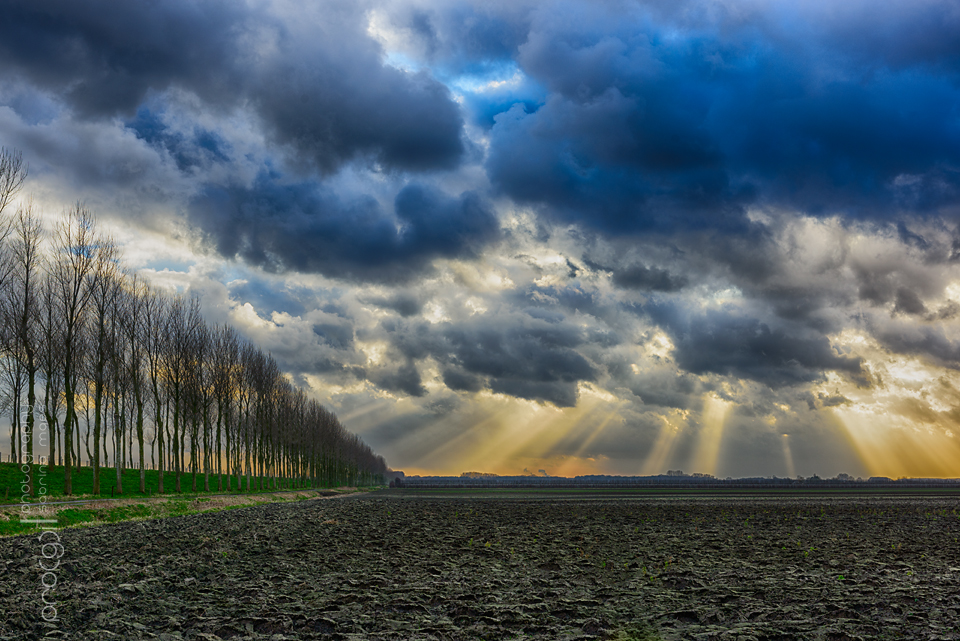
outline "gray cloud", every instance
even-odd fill
[[[273,271],[315,272],[335,277],[397,283],[408,280],[428,267],[431,260],[438,257],[452,258],[473,256],[485,245],[499,237],[499,224],[488,204],[474,192],[466,192],[456,199],[420,185],[408,185],[396,196],[394,217],[382,210],[377,202],[368,196],[346,201],[312,183],[280,184],[263,178],[252,188],[208,188],[190,204],[190,217],[218,252],[228,258],[239,257],[251,264]]]
[[[685,277],[672,274],[669,271],[656,266],[648,266],[641,263],[633,263],[620,268],[608,267],[584,258],[585,262],[590,268],[611,273],[613,282],[616,286],[626,289],[667,292],[677,291],[683,288],[688,282]]]
[[[772,328],[758,319],[718,310],[689,314],[672,306],[654,306],[647,311],[671,336],[675,345],[674,357],[681,368],[695,374],[714,373],[751,379],[774,387],[818,380],[826,370],[838,371],[864,381],[863,358],[841,355],[831,345],[826,336],[794,336],[779,328]]]
[[[956,103],[955,16],[931,31],[939,46],[931,46],[899,29],[891,30],[901,50],[925,51],[891,60],[860,29],[859,17],[868,12],[863,3],[823,31],[820,23],[832,20],[815,10],[793,12],[789,32],[778,26],[785,7],[733,13],[689,1],[668,12],[654,6],[623,14],[604,6],[587,13],[579,6],[550,6],[534,12],[526,41],[515,56],[522,69],[549,89],[547,98],[533,107],[518,103],[495,118],[486,168],[497,188],[519,201],[542,205],[555,220],[578,223],[602,231],[665,231],[698,228],[740,233],[748,227],[744,209],[755,204],[782,206],[817,215],[839,212],[861,219],[889,219],[906,211],[933,214],[957,201],[960,183],[951,167],[957,163],[957,135],[948,105]],[[906,24],[932,24],[951,12],[947,2],[897,6],[888,11]],[[828,83],[819,79],[823,68],[837,70]]]
[[[446,87],[426,74],[408,74],[383,64],[381,48],[366,35],[363,7],[346,3],[318,8],[311,26],[309,18],[280,15],[268,6],[216,1],[199,3],[176,0],[159,4],[132,2],[122,4],[92,0],[88,2],[14,3],[5,7],[0,33],[0,74],[25,79],[61,97],[81,118],[132,116],[150,95],[173,89],[188,90],[217,110],[252,106],[275,141],[296,151],[300,158],[324,172],[334,171],[345,162],[365,156],[387,168],[417,170],[455,167],[463,152],[461,116]]]
[[[418,297],[407,293],[401,292],[387,297],[379,296],[369,298],[367,302],[382,308],[393,310],[403,317],[415,316],[421,312],[423,308],[423,303]]]
[[[583,332],[567,324],[523,322],[511,317],[438,325],[387,322],[382,324],[398,354],[409,362],[431,356],[441,365],[443,383],[452,390],[474,392],[484,389],[526,399],[550,402],[560,407],[570,407],[577,403],[579,381],[595,381],[599,374],[598,369],[577,350],[588,339]]]
[[[382,368],[370,373],[369,377],[372,382],[384,389],[415,397],[420,397],[426,395],[426,390],[422,384],[421,377],[417,368],[411,361],[394,368]]]
[[[499,330],[474,327],[452,328],[444,332],[443,343],[448,351],[450,361],[466,372],[476,377],[483,377],[492,391],[528,399],[548,401],[562,407],[576,405],[577,383],[582,380],[591,381],[597,377],[596,369],[575,349],[585,338],[570,327],[558,331],[551,327],[506,327]]]

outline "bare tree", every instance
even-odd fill
[[[208,470],[206,460],[209,449],[209,412],[212,395],[210,390],[211,374],[210,360],[211,344],[210,334],[202,318],[199,299],[192,297],[186,318],[185,349],[186,376],[184,382],[184,397],[189,414],[190,432],[190,468],[192,475],[192,491],[197,492],[197,475],[202,467]],[[209,490],[209,476],[205,474],[205,489]],[[201,430],[203,440],[201,453]]]
[[[36,400],[36,378],[41,365],[38,355],[41,349],[41,330],[40,287],[42,263],[41,245],[42,231],[40,220],[33,212],[32,204],[28,203],[19,207],[14,219],[10,241],[9,257],[11,262],[10,280],[3,302],[3,319],[11,338],[10,353],[13,358],[18,360],[26,388],[26,423],[21,443],[27,447],[24,455],[31,465],[34,461],[34,435]],[[33,475],[27,475],[29,493],[34,496]],[[23,413],[18,401],[16,409],[18,424]]]
[[[0,214],[8,206],[15,195],[20,191],[28,173],[28,167],[24,164],[21,152],[0,147]]]
[[[154,430],[158,445],[157,451],[158,459],[158,491],[162,493],[164,489],[165,449],[163,412],[167,402],[164,383],[166,344],[168,315],[166,300],[157,292],[148,292],[144,300],[143,321],[138,330],[138,339],[146,357],[147,373],[151,390],[154,410]]]
[[[198,298],[168,297],[151,291],[138,276],[123,273],[116,245],[96,232],[93,216],[80,203],[64,213],[55,228],[52,255],[45,261],[41,251],[41,227],[29,204],[20,208],[0,244],[0,256],[5,256],[0,301],[0,364],[5,378],[0,386],[3,411],[11,410],[11,458],[19,457],[21,400],[25,393],[24,455],[32,459],[34,440],[28,437],[36,426],[38,374],[45,382],[42,405],[48,427],[51,465],[59,452],[64,466],[65,494],[73,494],[72,469],[80,463],[81,439],[94,472],[94,492],[101,492],[101,468],[109,465],[108,435],[112,434],[116,488],[122,492],[122,467],[132,467],[134,430],[139,451],[140,491],[146,491],[146,422],[152,422],[160,492],[164,491],[164,471],[176,473],[175,490],[181,491],[187,445],[194,490],[201,471],[207,491],[214,472],[220,489],[225,471],[228,490],[246,474],[246,490],[321,484],[361,483],[381,477],[387,466],[360,439],[345,430],[335,415],[293,385],[276,362],[228,326],[207,327]],[[6,201],[21,183],[0,181]],[[0,168],[8,178],[21,170]],[[80,411],[85,415],[86,432],[81,432]]]
[[[121,288],[117,262],[117,248],[111,240],[102,238],[91,247],[92,267],[87,276],[87,289],[89,293],[89,322],[87,326],[91,348],[89,365],[89,378],[93,386],[94,401],[93,462],[93,494],[100,494],[100,478],[101,452],[100,439],[105,417],[104,399],[107,383],[107,365],[113,349],[110,319],[116,308]]]
[[[233,374],[239,363],[239,338],[234,328],[226,325],[216,327],[214,334],[213,363],[213,393],[216,397],[217,409],[216,434],[216,472],[218,476],[218,490],[223,491],[223,472],[221,465],[225,460],[228,490],[231,486],[232,472],[231,428],[234,405]]]
[[[165,335],[165,372],[168,394],[168,402],[172,407],[173,413],[172,426],[173,470],[175,474],[175,492],[181,492],[181,477],[183,470],[183,453],[185,445],[185,430],[183,426],[183,406],[185,389],[187,382],[187,372],[190,344],[190,330],[183,296],[176,296],[170,303]]]
[[[203,434],[203,450],[202,463],[204,471],[204,491],[210,491],[209,477],[213,461],[213,446],[211,430],[211,416],[213,402],[215,398],[213,388],[215,375],[214,368],[214,336],[201,318],[194,336],[195,352],[198,365],[197,377],[198,387],[198,407]],[[198,315],[199,313],[199,299],[198,301]]]
[[[11,462],[19,462],[21,457],[20,446],[21,441],[20,434],[22,426],[20,408],[25,381],[23,361],[12,353],[16,346],[10,341],[9,333],[5,332],[4,342],[5,346],[2,362],[2,372],[6,390],[0,402],[0,408],[10,412],[11,428],[10,441],[11,449],[10,458]]]
[[[128,346],[129,361],[128,372],[133,398],[135,415],[135,425],[139,454],[140,492],[145,492],[144,420],[145,397],[143,388],[146,358],[146,352],[141,338],[148,311],[149,290],[143,280],[134,272],[128,280],[128,288],[126,294],[126,312],[123,317],[125,336]]]
[[[79,349],[90,290],[86,281],[93,268],[97,242],[93,215],[81,204],[77,203],[74,208],[66,212],[56,227],[54,242],[56,254],[52,262],[51,273],[54,283],[58,313],[62,319],[63,375],[66,410],[64,422],[64,467],[65,481],[64,494],[72,495],[73,436],[78,423],[75,405],[75,398],[80,355]]]
[[[0,215],[3,212],[20,190],[27,176],[27,167],[24,163],[20,152],[0,147]],[[0,216],[0,290],[4,289],[12,267],[12,263],[7,257],[4,245],[15,220]]]
[[[52,275],[48,271],[43,278],[41,307],[42,335],[41,346],[42,374],[45,380],[44,401],[44,409],[50,441],[49,446],[49,462],[51,466],[56,465],[58,449],[62,458],[62,448],[58,448],[59,426],[58,420],[63,396],[63,326],[61,316],[57,313],[56,292]]]
[[[123,445],[126,428],[126,407],[128,398],[129,382],[127,367],[128,344],[123,335],[123,325],[128,299],[123,295],[125,274],[118,272],[115,276],[116,287],[113,303],[109,309],[108,376],[107,378],[111,396],[114,454],[115,488],[118,493],[123,494],[122,469],[126,461]]]

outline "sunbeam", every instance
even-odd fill
[[[664,416],[659,417],[664,421],[657,439],[653,447],[643,463],[642,470],[642,475],[650,475],[661,474],[666,471],[665,467],[671,455],[677,440],[683,431],[686,420],[686,413],[679,414],[683,420],[675,422]]]
[[[833,412],[842,425],[871,475],[895,478],[905,477],[952,478],[960,477],[960,444],[950,430],[945,431],[937,427],[917,427],[895,423],[892,417],[857,411],[853,408],[834,408]]]
[[[789,434],[783,434],[781,440],[785,465],[788,477],[793,478],[796,476],[796,472],[789,441]]]
[[[723,433],[726,417],[732,406],[731,402],[721,399],[714,394],[710,394],[705,397],[701,418],[701,426],[698,443],[693,458],[693,471],[710,474],[716,474],[722,441]]]

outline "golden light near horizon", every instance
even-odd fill
[[[657,438],[642,466],[641,475],[652,475],[661,474],[666,470],[666,466],[673,452],[675,445],[686,427],[689,411],[674,411],[672,416],[659,416],[663,423]]]
[[[609,458],[592,453],[596,443],[619,419],[624,402],[604,391],[589,385],[582,385],[579,402],[575,407],[563,408],[486,392],[479,393],[486,410],[449,419],[459,426],[455,436],[435,445],[404,468],[406,472],[430,475],[458,475],[466,470],[508,475],[520,474],[526,468],[533,472],[543,469],[556,476],[614,473]],[[626,474],[655,475],[664,473],[671,464],[696,472],[716,475],[719,466],[726,422],[734,403],[711,393],[704,396],[701,413],[672,409],[659,414],[662,426],[640,465],[621,472]],[[676,461],[677,446],[683,437],[694,434],[690,431],[692,419],[698,421],[699,431],[692,455],[684,462]]]
[[[506,405],[505,411],[497,414],[496,424],[485,437],[481,447],[474,448],[462,461],[471,469],[484,466],[494,473],[499,469],[508,474],[517,472],[519,459],[548,459],[552,457],[558,444],[564,441],[582,442],[579,450],[581,454],[586,450],[588,441],[592,441],[616,417],[617,407],[612,396],[588,386],[582,385],[579,403],[572,408],[558,408],[533,402],[502,398],[497,400]]]
[[[622,403],[612,395],[589,384],[581,384],[578,404],[574,407],[560,408],[550,405],[489,392],[479,392],[474,399],[475,404],[470,411],[447,417],[444,422],[458,426],[454,436],[435,443],[404,468],[426,474],[458,475],[466,470],[509,475],[520,474],[525,467],[532,470],[545,469],[553,475],[569,475],[605,473],[589,451],[610,426],[619,420]],[[421,437],[414,434],[400,440],[398,447]],[[562,450],[574,454],[558,454]]]
[[[953,478],[960,477],[960,444],[952,431],[942,431],[929,427],[915,426],[901,417],[893,416],[873,409],[855,408],[832,408],[832,412],[839,422],[861,460],[872,476],[886,476],[891,478],[910,477]]]
[[[693,458],[693,467],[692,471],[714,475],[716,474],[726,418],[734,403],[722,399],[713,393],[709,393],[704,399],[704,403],[701,415],[701,428],[697,445]]]
[[[871,387],[859,387],[835,375],[828,375],[819,392],[823,396],[832,396],[837,404],[827,409],[867,470],[872,476],[960,478],[960,432],[956,408],[960,399],[960,376],[954,371],[919,358],[889,353],[864,334],[848,330],[841,337],[841,343],[856,344],[875,380]]]
[[[789,434],[782,434],[781,440],[784,458],[784,462],[787,472],[788,478],[793,478],[796,476],[796,472],[792,454],[789,441]]]

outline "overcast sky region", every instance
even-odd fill
[[[292,0],[0,0],[0,145],[22,151],[31,172],[21,197],[31,196],[51,224],[63,208],[81,199],[123,245],[125,260],[160,288],[200,295],[208,321],[233,323],[394,467],[411,474],[545,470],[551,474],[656,474],[672,469],[734,477],[816,475],[960,477],[960,4],[950,0],[834,1],[692,0],[620,1],[432,0],[296,2]]]

